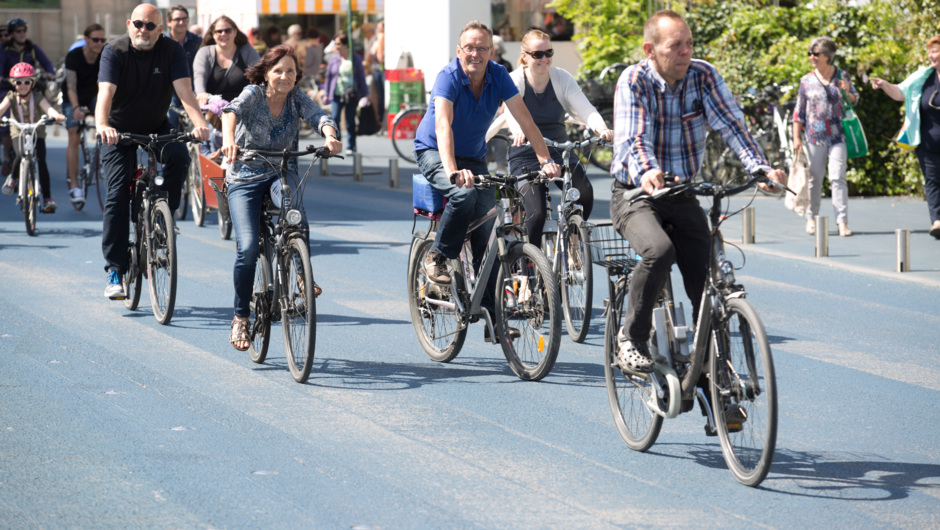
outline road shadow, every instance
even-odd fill
[[[382,324],[382,325],[391,324],[410,324],[411,320],[378,318],[364,316],[342,315],[334,315],[317,312],[317,325],[330,325],[345,326],[349,325],[356,326],[364,326]]]
[[[316,256],[329,255],[356,255],[365,250],[376,250],[389,249],[406,246],[410,246],[410,240],[406,242],[393,242],[369,243],[352,241],[332,240],[311,239],[311,253]]]
[[[102,229],[80,228],[73,229],[51,228],[42,229],[40,225],[40,234],[43,234],[53,236],[71,238],[102,238]]]
[[[63,245],[46,245],[38,244],[40,245],[18,244],[0,244],[0,251],[4,250],[20,248],[27,249],[40,249],[53,250],[65,248],[67,247]]]

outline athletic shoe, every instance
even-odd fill
[[[105,289],[104,293],[106,297],[112,300],[122,300],[126,298],[126,296],[122,282],[122,277],[117,271],[110,269],[108,273],[108,284]]]
[[[16,185],[17,183],[15,178],[11,175],[6,178],[6,179],[2,187],[2,193],[5,195],[12,195],[16,190]]]
[[[429,281],[442,284],[449,284],[451,281],[451,277],[447,269],[446,262],[446,258],[438,252],[431,250],[428,253],[424,262],[425,273]]]
[[[42,213],[55,213],[56,209],[57,209],[57,205],[54,200],[50,198],[51,199],[44,199],[43,204]]]
[[[77,187],[70,190],[69,193],[70,200],[73,206],[77,210],[81,210],[85,203],[85,198],[82,188]]]

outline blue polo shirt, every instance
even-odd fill
[[[490,60],[486,68],[484,85],[481,97],[477,99],[470,86],[470,80],[460,65],[459,59],[455,59],[438,74],[432,89],[430,106],[427,113],[417,129],[415,141],[415,151],[438,148],[435,126],[435,106],[433,102],[435,98],[441,97],[454,104],[452,126],[454,141],[455,156],[483,159],[486,153],[485,133],[492,122],[501,103],[518,95],[518,90],[505,68]]]

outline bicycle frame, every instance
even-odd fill
[[[19,143],[20,147],[19,151],[21,160],[21,173],[23,168],[36,164],[35,155],[35,148],[38,136],[38,130],[53,120],[44,115],[35,123],[22,123],[11,117],[6,118],[9,124],[14,125],[20,129]],[[19,179],[18,186],[18,198],[22,203],[27,199],[26,195],[28,186],[24,179],[17,177]],[[39,180],[38,168],[34,168],[33,174],[34,178],[34,190],[37,196],[41,196],[42,192]]]

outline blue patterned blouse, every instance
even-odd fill
[[[814,145],[836,145],[844,142],[844,133],[842,123],[845,114],[843,108],[841,91],[836,81],[840,78],[849,82],[849,93],[858,98],[858,93],[849,76],[843,70],[838,70],[829,83],[824,85],[814,72],[804,75],[801,80],[798,92],[794,117],[794,121],[804,124],[804,135],[807,142]]]
[[[233,112],[237,118],[235,134],[235,142],[239,149],[296,150],[298,145],[298,136],[301,119],[313,127],[323,136],[322,128],[328,125],[338,130],[334,120],[296,86],[288,95],[280,116],[274,118],[269,107],[265,87],[258,85],[247,85],[240,95],[223,108],[221,112]],[[227,172],[226,181],[230,183],[261,180],[277,175],[277,169],[261,159],[247,162],[236,160]],[[296,157],[289,160],[289,170],[296,174],[298,165]]]

